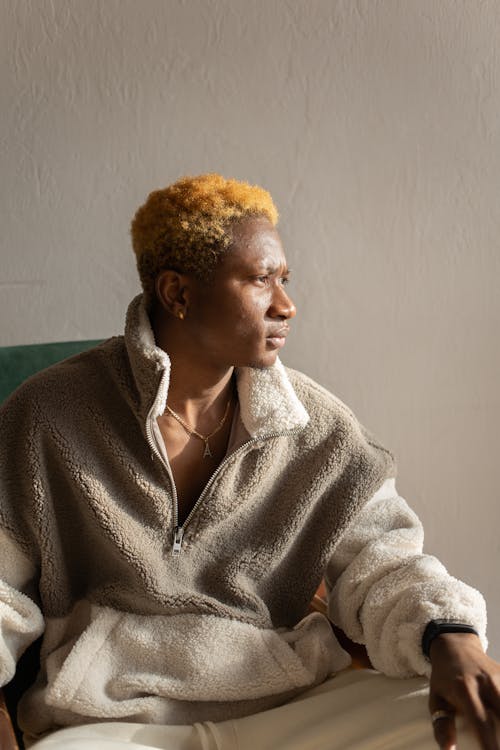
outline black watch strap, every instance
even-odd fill
[[[433,640],[442,633],[470,633],[478,635],[477,629],[467,624],[463,623],[452,622],[444,620],[432,620],[427,625],[422,638],[422,650],[425,656],[429,658],[430,647]]]

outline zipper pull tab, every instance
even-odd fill
[[[181,551],[182,543],[184,532],[183,526],[177,526],[174,530],[173,546],[172,553],[174,555],[178,555]]]

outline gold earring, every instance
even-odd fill
[[[178,314],[179,319],[184,320],[185,316],[185,315],[184,311],[180,310]]]

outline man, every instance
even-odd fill
[[[129,307],[125,334],[45,371],[23,385],[3,407],[0,458],[2,506],[0,685],[11,679],[18,654],[44,631],[39,677],[22,702],[19,719],[30,740],[49,735],[34,747],[103,747],[226,748],[251,746],[292,749],[310,741],[317,747],[368,747],[366,734],[377,747],[428,748],[430,734],[422,709],[422,679],[403,683],[372,672],[344,672],[350,662],[323,615],[306,616],[308,604],[323,576],[327,579],[330,618],[354,640],[365,643],[375,668],[392,677],[431,675],[430,704],[435,736],[442,748],[454,746],[454,712],[465,714],[484,748],[497,748],[493,717],[500,709],[500,667],[484,654],[486,616],[482,595],[449,575],[436,559],[422,554],[422,530],[417,518],[396,491],[394,458],[359,423],[346,405],[301,373],[285,369],[278,358],[296,310],[286,290],[289,273],[276,226],[278,213],[267,191],[215,175],[201,175],[152,193],[132,223],[132,235],[143,292]]]

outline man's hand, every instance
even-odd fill
[[[463,714],[468,720],[478,736],[480,747],[484,750],[500,750],[496,737],[494,716],[500,718],[500,664],[489,658],[483,650],[479,639],[475,634],[453,633],[442,633],[432,641],[429,654],[432,666],[430,685],[429,707],[432,715],[442,711],[442,716],[435,719],[433,724],[435,739],[442,750],[453,750],[456,746],[455,713]]]

